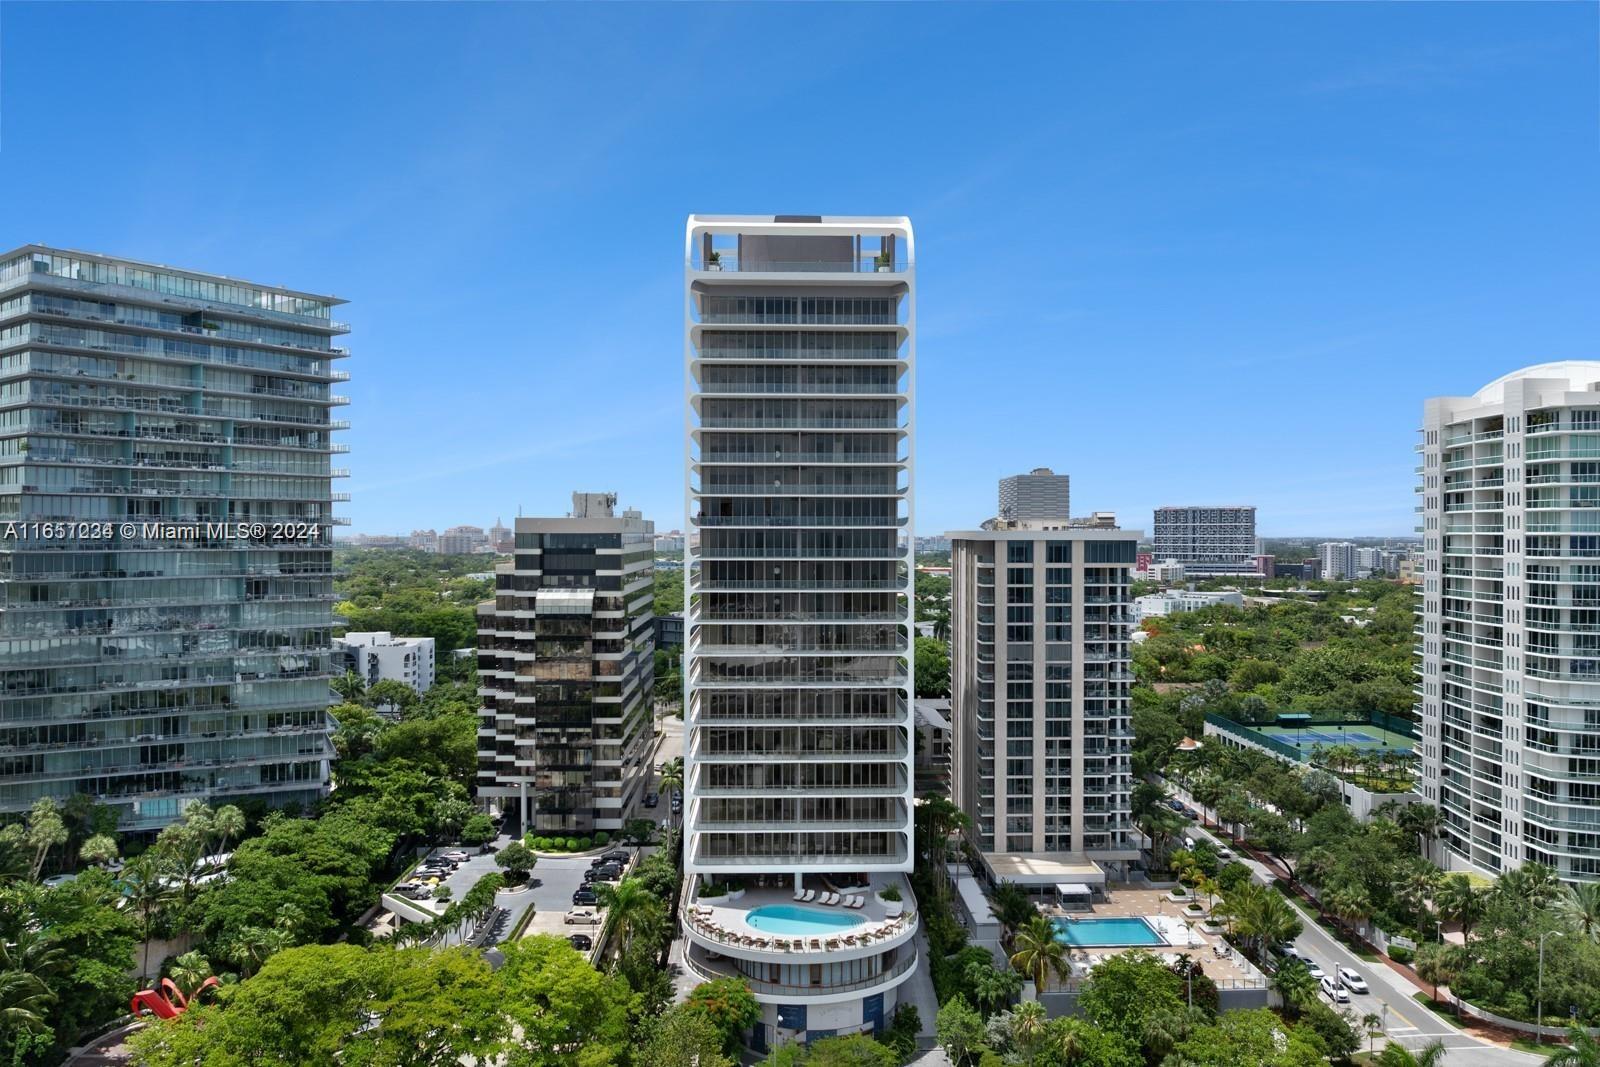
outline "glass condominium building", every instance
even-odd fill
[[[1569,882],[1600,879],[1600,362],[1567,361],[1528,367],[1498,379],[1469,397],[1436,397],[1425,401],[1418,473],[1424,543],[1423,589],[1418,622],[1422,776],[1418,791],[1442,810],[1444,858],[1450,866],[1493,875],[1530,861],[1549,866]]]
[[[693,216],[689,222],[686,340],[689,378],[689,516],[698,537],[686,556],[686,867],[695,873],[910,869],[911,859],[911,659],[909,590],[914,289],[909,222],[903,219]]]
[[[514,561],[496,567],[496,598],[478,609],[478,658],[480,675],[479,800],[506,813],[526,832],[579,836],[622,829],[648,778],[647,759],[653,735],[652,700],[654,686],[653,523],[631,509],[614,516],[615,494],[574,493],[574,513],[564,518],[516,518]]]
[[[915,919],[887,924],[887,910],[916,912],[904,874],[912,866],[911,549],[915,312],[912,229],[904,217],[694,216],[688,219],[685,346],[688,390],[685,684],[685,867],[696,879],[684,920],[687,967],[704,979],[734,975],[750,985],[763,1013],[746,1040],[753,1047],[884,1028],[917,964]],[[770,938],[748,917],[759,904],[812,900],[828,905],[852,898],[873,935],[861,941]],[[712,921],[694,898],[702,884],[724,883],[741,893],[705,897],[729,908]],[[901,894],[892,908],[876,895],[892,885]]]
[[[0,814],[24,811],[38,798],[86,795],[117,809],[123,831],[151,831],[174,819],[188,801],[310,803],[327,791],[331,751],[326,713],[332,653],[332,502],[349,496],[331,491],[333,431],[347,427],[330,410],[346,401],[329,390],[349,375],[332,368],[348,352],[330,343],[348,328],[330,317],[336,298],[116,258],[28,246],[0,257],[0,759]]]

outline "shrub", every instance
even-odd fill
[[[595,832],[594,839],[594,845],[602,847],[610,843],[610,834],[604,830]]]
[[[902,896],[897,885],[892,884],[879,891],[879,898],[888,902],[897,902],[902,900]]]
[[[530,846],[537,850],[544,851],[549,851],[550,847],[549,839],[544,837],[533,837],[530,842]]]
[[[569,851],[577,851],[579,847],[577,839],[569,837],[565,839],[564,847]]]
[[[592,838],[586,836],[579,839],[578,844],[578,850],[586,851],[593,847],[593,842]]]
[[[1389,948],[1388,953],[1389,957],[1397,963],[1406,964],[1410,963],[1414,957],[1414,951],[1403,946],[1394,945]]]
[[[726,895],[728,891],[726,884],[713,884],[702,886],[699,890],[698,895],[700,899],[718,898]]]

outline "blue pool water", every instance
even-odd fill
[[[752,909],[744,917],[749,926],[770,934],[798,936],[831,934],[860,925],[863,921],[862,916],[838,911],[828,911],[791,905],[770,905]]]
[[[1070,945],[1085,947],[1120,946],[1159,946],[1167,943],[1165,938],[1145,919],[1137,917],[1099,917],[1101,918],[1054,919],[1057,940]]]

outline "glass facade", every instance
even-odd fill
[[[689,271],[691,522],[700,534],[689,552],[686,650],[688,799],[686,861],[692,871],[904,870],[910,863],[910,673],[909,544],[914,310],[910,275],[866,272],[823,285],[796,268],[792,279],[743,280],[723,253],[722,271]],[[738,235],[742,258],[757,242],[783,240],[786,259],[828,261],[839,237]]]
[[[346,354],[329,340],[345,328],[328,317],[334,301],[140,264],[30,249],[0,260],[0,690],[0,811],[22,811],[38,798],[87,794],[119,810],[121,830],[153,830],[175,817],[189,799],[310,803],[326,790],[331,751],[325,712],[331,668],[333,499],[333,421],[332,361]]]
[[[615,518],[517,519],[514,560],[497,568],[495,600],[479,607],[478,648],[480,677],[479,798],[510,814],[522,828],[541,834],[591,835],[596,830],[619,831],[642,791],[648,769],[645,764],[653,732],[652,697],[654,683],[653,524],[630,512]]]

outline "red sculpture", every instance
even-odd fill
[[[178,986],[169,978],[162,978],[158,989],[147,989],[137,992],[130,1003],[132,1014],[137,1016],[147,1011],[162,1019],[172,1019],[181,1014],[207,990],[215,988],[220,984],[215,975],[205,979],[189,998],[185,998]]]

